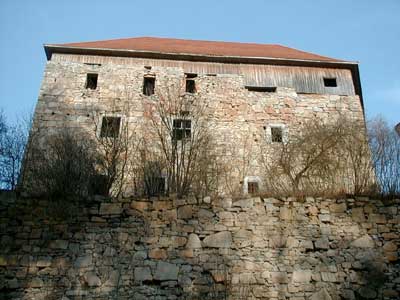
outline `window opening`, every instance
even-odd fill
[[[337,87],[337,82],[336,78],[325,78],[323,79],[324,81],[324,86],[327,87]]]
[[[93,90],[97,88],[98,74],[90,73],[88,74],[87,75],[86,83],[86,87],[87,89],[91,89]]]
[[[153,95],[154,94],[155,86],[155,77],[144,77],[143,86],[143,94],[147,96]]]
[[[186,75],[185,73],[186,81],[185,79],[186,87],[186,92],[189,93],[196,93],[196,88],[195,79],[193,79],[197,77],[197,74],[195,74],[187,73]]]
[[[276,92],[277,87],[271,87],[255,86],[245,86],[245,87],[248,91],[257,92]]]
[[[283,131],[281,127],[271,127],[271,141],[273,142],[282,143],[283,139]]]
[[[259,187],[258,182],[254,182],[250,181],[249,183],[248,181],[248,192],[249,194],[254,195],[258,193],[259,189]]]
[[[190,138],[191,134],[191,120],[183,119],[177,119],[173,120],[173,138],[176,142],[177,141],[185,139]]]
[[[103,117],[102,119],[102,123],[101,128],[100,137],[118,137],[120,129],[121,117]]]

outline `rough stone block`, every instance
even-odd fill
[[[351,245],[352,247],[361,248],[373,248],[375,245],[374,241],[372,239],[369,235],[365,235],[361,237],[352,242]]]
[[[321,272],[321,276],[323,281],[328,282],[337,282],[338,280],[337,275],[336,273],[326,272]]]
[[[269,246],[272,248],[284,248],[286,245],[286,237],[282,235],[273,235],[275,236],[271,236],[269,240]]]
[[[198,218],[200,219],[204,219],[209,220],[213,218],[214,217],[214,213],[211,211],[207,209],[200,209],[198,212]]]
[[[143,212],[149,209],[149,202],[139,201],[132,201],[130,205],[131,208],[138,211]]]
[[[170,280],[177,280],[178,278],[179,267],[175,264],[161,261],[157,263],[157,266],[154,275],[154,279],[157,280],[163,281]]]
[[[100,216],[101,215],[116,215],[121,214],[122,210],[122,208],[121,203],[101,203],[99,211]]]
[[[363,287],[362,287],[357,291],[360,296],[366,299],[376,299],[377,294],[376,291],[369,287],[365,286]]]
[[[208,204],[211,203],[211,197],[209,196],[207,196],[203,198],[203,202]]]
[[[177,215],[179,219],[191,219],[193,215],[192,206],[190,205],[187,205],[179,207],[177,211]]]
[[[159,259],[163,260],[167,258],[168,256],[166,250],[162,249],[152,249],[151,251],[150,249],[148,256],[152,259]]]
[[[385,215],[379,214],[370,214],[369,217],[369,221],[373,223],[380,224],[386,224],[387,222]]]
[[[331,204],[329,207],[330,211],[333,213],[343,213],[347,210],[347,206],[346,203],[342,202],[344,203],[336,204]]]
[[[315,241],[315,248],[318,249],[329,249],[329,241],[327,237],[323,237],[318,239]]]
[[[73,265],[78,268],[83,268],[88,267],[92,265],[92,257],[91,255],[87,255],[87,256],[78,257]]]
[[[394,242],[386,242],[383,247],[384,251],[388,251],[389,252],[393,251],[397,251],[398,247],[397,246]]]
[[[158,210],[162,210],[160,211],[171,209],[172,203],[171,201],[163,200],[155,200],[157,201],[153,201],[153,209]]]
[[[55,249],[62,249],[64,250],[68,248],[68,241],[64,240],[55,240],[50,243],[50,248]]]
[[[241,229],[236,232],[235,231],[234,236],[233,234],[234,239],[244,240],[248,240],[252,238],[253,234],[251,231],[243,229]]]
[[[224,232],[218,232],[218,233],[207,236],[203,241],[203,243],[204,247],[219,248],[230,248],[232,244],[232,235],[231,233],[227,231],[222,231]]]
[[[271,280],[272,283],[277,284],[277,283],[281,284],[288,283],[288,277],[286,272],[270,272]]]
[[[93,272],[89,272],[84,275],[84,278],[89,287],[96,287],[101,285],[101,281],[99,277]]]
[[[47,267],[51,266],[52,261],[52,257],[48,256],[41,256],[43,257],[39,257],[36,264],[37,267]]]
[[[252,198],[247,199],[239,200],[233,203],[233,207],[250,208],[254,206],[254,199]]]
[[[309,283],[311,279],[312,273],[310,270],[295,270],[293,273],[292,280],[293,282],[298,283]]]
[[[191,249],[198,249],[202,247],[201,242],[197,234],[192,233],[191,235],[190,233],[186,246],[186,248]]]
[[[42,288],[44,285],[44,283],[42,279],[37,277],[34,278],[30,281],[29,286],[33,288]]]
[[[318,217],[320,221],[321,222],[326,223],[331,221],[331,216],[328,214],[319,214]]]
[[[254,277],[253,273],[246,272],[248,273],[240,273],[239,276],[239,282],[242,284],[248,285],[249,284],[254,284],[256,283],[256,279]]]
[[[331,296],[329,294],[324,287],[323,289],[319,290],[319,291],[314,293],[309,299],[310,300],[332,300]]]
[[[283,220],[291,220],[293,218],[292,209],[287,207],[281,207],[280,210],[280,219]]]
[[[149,267],[136,267],[134,271],[134,275],[135,281],[139,281],[140,282],[148,280],[152,280],[153,278],[151,271]]]

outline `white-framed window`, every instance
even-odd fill
[[[268,124],[268,125],[264,127],[266,132],[265,131],[267,142],[270,143],[286,143],[288,140],[288,129],[285,125],[285,124],[276,123],[274,124]]]
[[[246,195],[251,194],[249,195],[253,195],[258,194],[261,189],[262,185],[260,184],[262,183],[260,177],[258,176],[247,176],[244,178],[243,187],[243,193]]]

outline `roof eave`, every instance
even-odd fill
[[[201,54],[183,53],[162,52],[158,51],[138,50],[123,49],[101,48],[77,47],[61,45],[45,44],[44,46],[47,58],[49,61],[53,52],[76,54],[94,54],[96,55],[107,54],[115,56],[150,57],[157,57],[162,56],[166,58],[179,59],[183,58],[191,60],[224,61],[222,62],[250,62],[248,61],[259,63],[262,61],[268,62],[272,61],[281,62],[305,63],[328,64],[336,65],[347,64],[358,64],[358,62],[346,61],[313,60],[286,58],[265,57],[245,56],[236,56],[214,55]]]

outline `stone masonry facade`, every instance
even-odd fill
[[[11,194],[2,193],[0,204],[0,299],[7,299],[204,299],[334,300],[347,299],[400,299],[400,271],[399,264],[400,228],[399,199],[388,202],[365,198],[329,199],[307,197],[303,199],[287,198],[244,198],[233,200],[229,198],[178,199],[174,198],[103,200],[72,210],[68,217],[60,219],[49,202],[32,199],[17,199]],[[67,211],[67,205],[62,210]]]
[[[103,114],[121,116],[132,130],[144,136],[149,130],[144,117],[147,105],[158,101],[157,94],[162,94],[173,87],[178,87],[186,97],[190,97],[194,102],[204,104],[221,161],[226,161],[231,168],[225,174],[237,189],[241,190],[244,182],[252,178],[262,182],[263,171],[260,161],[260,148],[274,146],[270,139],[272,126],[281,127],[285,139],[296,135],[298,126],[308,120],[319,118],[330,122],[340,115],[363,121],[363,111],[360,96],[350,92],[346,95],[297,93],[295,89],[279,85],[274,92],[257,92],[246,89],[245,75],[235,74],[206,74],[198,73],[195,79],[196,94],[184,94],[185,69],[179,66],[163,65],[156,59],[105,57],[53,53],[52,59],[47,63],[34,118],[34,129],[44,136],[69,128],[75,130],[85,130],[93,134],[93,118],[95,111],[97,118]],[[155,76],[155,95],[149,96],[143,95],[143,80],[146,73]],[[85,89],[87,74],[98,74],[97,89]],[[200,68],[202,63],[193,61],[193,66]],[[246,166],[241,162],[246,156]],[[287,67],[294,69],[302,67]]]

